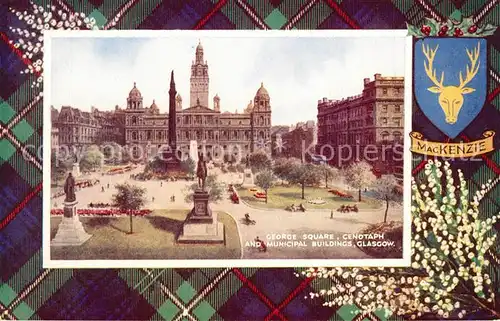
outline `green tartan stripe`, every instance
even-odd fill
[[[489,58],[489,62],[490,68],[494,70],[496,72],[500,71],[500,52],[494,46],[490,46]]]
[[[12,289],[18,293],[27,286],[29,282],[35,278],[42,270],[42,252],[39,250],[6,282]]]
[[[121,17],[120,21],[117,23],[116,28],[119,29],[135,29],[150,15],[154,8],[161,4],[162,0],[150,0],[146,1],[139,1],[130,8],[125,15]],[[110,20],[115,17],[109,17],[108,20]]]
[[[36,129],[26,141],[24,145],[29,146],[28,150],[38,157],[40,161],[43,157],[41,148],[43,144],[43,140],[42,135],[40,135]],[[39,122],[34,122],[37,123]]]
[[[17,149],[15,153],[12,155],[8,161],[18,174],[22,178],[33,187],[37,185],[42,182],[43,176],[42,172],[23,156],[23,152],[21,150]]]
[[[39,6],[43,6],[46,7],[47,5],[51,5],[52,3],[52,1],[50,0],[32,0],[33,3],[39,5]]]
[[[112,17],[116,12],[120,8],[126,3],[129,1],[127,0],[107,0],[98,8],[101,13],[107,18],[112,18]]]
[[[300,29],[309,29],[312,27],[316,28],[318,26],[327,18],[331,15],[332,12],[329,6],[324,2],[320,1],[303,17],[295,24],[295,28]]]
[[[281,3],[278,7],[279,11],[288,19],[289,19],[295,15],[304,4],[310,1],[311,0],[303,1],[289,0],[285,0],[281,2]],[[258,12],[260,11],[260,8],[256,7],[255,7]],[[309,27],[315,28],[317,25],[312,26],[312,25]],[[268,14],[264,16],[266,18]]]
[[[490,218],[498,213],[499,209],[500,209],[496,202],[498,202],[498,196],[500,192],[498,184],[484,197],[480,203],[480,213],[483,219]],[[471,199],[481,188],[481,185],[486,183],[490,179],[494,179],[496,176],[492,170],[485,165],[483,165],[476,171],[470,179],[468,183],[469,193]]]
[[[43,99],[40,99],[36,104],[36,105],[32,107],[30,111],[26,114],[24,118],[31,126],[35,131],[35,133],[38,129],[43,127]]]
[[[464,16],[470,16],[475,15],[478,11],[478,10],[482,8],[484,4],[484,1],[470,0],[468,1],[466,1],[462,6],[460,10]]]
[[[86,14],[88,14],[93,11],[94,7],[89,1],[73,0],[64,0],[67,6],[73,9],[73,11],[78,12],[83,12]]]
[[[65,285],[68,281],[72,279],[73,275],[73,269],[57,269],[55,270],[51,270],[50,274],[45,278],[41,282],[38,286],[33,289],[27,297],[23,300],[27,305],[31,307],[33,311],[37,311],[52,295]]]
[[[260,269],[258,268],[239,268],[239,270],[246,276],[244,277],[250,278]]]
[[[158,277],[164,275],[168,270],[164,269],[162,270],[158,269],[154,269],[148,270],[152,273],[149,275],[141,269],[124,269],[119,271],[118,275],[124,280],[126,281],[130,288],[142,294],[146,292],[146,290],[154,290],[149,288],[154,285],[155,281],[160,279]],[[170,288],[170,283],[167,283],[169,286]]]
[[[453,12],[457,10],[455,5],[454,5],[453,1],[449,0],[434,0],[433,3],[435,10],[445,17],[449,17]]]
[[[500,164],[500,151],[498,150],[496,150],[491,157],[491,158],[496,164]]]
[[[256,0],[244,0],[248,5],[252,7],[261,18],[264,19],[275,9],[273,5],[268,1]],[[230,1],[231,3],[237,1]]]
[[[225,304],[242,286],[242,282],[230,271],[218,284],[215,289],[214,289],[203,299],[206,301],[215,309],[217,310]],[[218,289],[224,289],[222,291]]]
[[[498,5],[498,1],[497,3],[488,13],[483,19],[480,23],[480,24],[487,23],[499,26],[500,16],[500,5]]]
[[[198,270],[211,280],[212,280],[221,273],[221,272],[225,270],[222,268],[200,268]]]
[[[19,112],[27,105],[32,101],[33,101],[40,91],[40,88],[36,89],[31,87],[32,83],[36,80],[36,76],[30,74],[25,80],[7,100],[8,104],[15,110]]]
[[[495,108],[500,111],[500,95],[496,95],[496,96],[491,102],[491,103],[494,107]],[[490,90],[494,90],[496,87],[500,85],[500,83],[498,83],[492,78],[489,79]],[[487,108],[486,106],[485,108]]]
[[[208,283],[212,281],[212,279],[207,277],[202,271],[198,270],[197,270],[189,277],[188,281],[191,286],[196,290],[199,291],[204,288],[207,284]]]
[[[403,13],[407,20],[407,23],[417,26],[421,24],[426,16],[426,12],[416,3],[412,0],[404,0],[402,1],[394,2],[397,8]]]
[[[236,3],[236,1],[230,1],[223,7],[219,10],[235,25],[235,29],[259,29],[255,24],[248,16],[243,9],[240,8]]]

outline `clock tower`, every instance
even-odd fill
[[[191,67],[190,90],[190,107],[197,105],[197,101],[199,100],[200,105],[205,107],[209,107],[208,103],[209,91],[209,85],[208,66],[206,61],[204,61],[204,55],[203,48],[200,41],[196,49],[195,60],[193,62]]]

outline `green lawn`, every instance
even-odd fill
[[[223,223],[225,227],[225,244],[176,244],[176,235],[181,231],[183,222],[188,212],[187,210],[158,210],[147,216],[133,218],[133,234],[129,234],[129,217],[80,217],[81,222],[88,233],[94,235],[80,247],[51,247],[51,259],[58,260],[84,260],[107,259],[113,260],[142,259],[156,259],[160,260],[177,259],[239,259],[241,255],[241,246],[236,223],[228,213],[218,212],[218,221]],[[51,217],[51,239],[55,237],[61,217]]]
[[[305,187],[305,200],[301,199],[302,193],[301,186],[297,185],[290,186],[286,185],[279,185],[272,188],[268,191],[268,203],[266,204],[264,199],[257,199],[249,189],[239,188],[238,192],[242,200],[253,206],[265,208],[278,208],[282,209],[292,204],[299,205],[301,202],[306,208],[317,209],[336,209],[342,205],[352,205],[357,204],[358,208],[363,209],[371,209],[378,208],[382,205],[379,201],[366,197],[362,198],[362,202],[357,201],[358,197],[357,192],[351,192],[349,193],[355,197],[351,200],[343,199],[328,192],[329,188]],[[320,197],[327,202],[321,205],[308,203],[306,201]],[[340,189],[334,188],[340,191],[347,192]]]

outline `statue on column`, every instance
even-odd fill
[[[65,182],[64,189],[65,194],[66,196],[64,201],[67,202],[72,202],[76,201],[75,188],[75,180],[71,172],[70,172]]]
[[[199,187],[203,190],[205,190],[205,183],[207,175],[207,168],[205,159],[203,154],[199,153],[199,157],[197,165],[197,171],[196,171],[198,179],[198,183]]]

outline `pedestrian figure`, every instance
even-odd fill
[[[103,185],[101,191],[104,192],[104,187]]]
[[[162,185],[162,181],[160,181],[160,185],[162,188],[163,183]]]
[[[107,186],[108,190],[110,188],[110,184],[108,182]]]
[[[330,218],[333,219],[333,215],[334,211],[332,209],[331,212]]]
[[[152,199],[153,203],[155,200],[155,198],[153,196]]]

